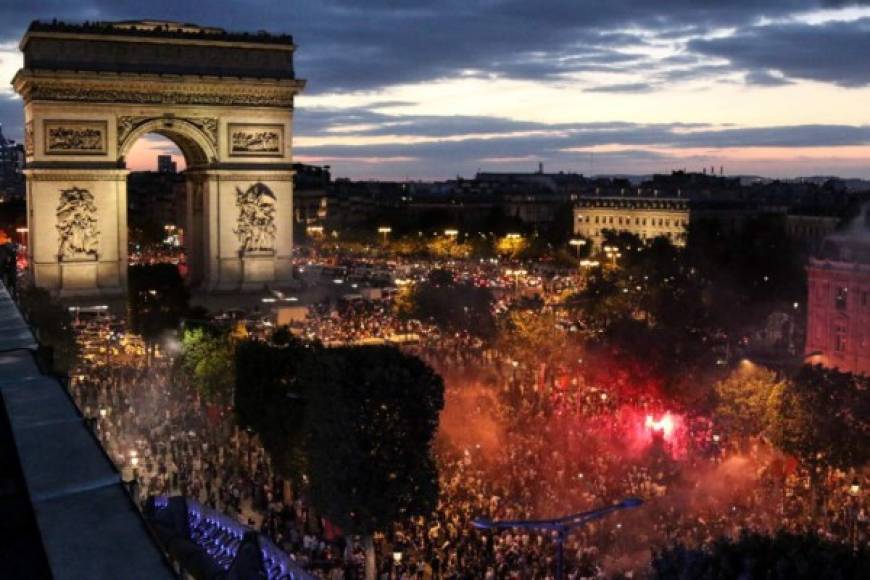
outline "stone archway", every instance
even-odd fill
[[[187,159],[188,242],[193,244],[191,272],[202,288],[211,291],[245,290],[288,281],[291,277],[292,221],[292,122],[294,98],[305,84],[294,76],[292,61],[294,46],[290,37],[228,33],[219,29],[150,21],[75,25],[34,22],[23,38],[24,65],[12,82],[24,101],[27,196],[31,270],[34,284],[67,295],[118,294],[126,287],[127,241],[126,157],[134,142],[147,133],[163,134],[177,144]]]

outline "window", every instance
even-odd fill
[[[839,353],[845,353],[847,348],[847,343],[846,328],[844,323],[836,323],[835,328],[835,335],[834,350]]]
[[[847,306],[847,288],[843,287],[837,287],[835,297],[835,306],[837,310],[846,310]]]

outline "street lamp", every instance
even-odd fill
[[[508,269],[505,273],[509,276],[514,276],[515,285],[514,286],[515,291],[518,291],[519,278],[527,273],[527,271],[523,269]]]
[[[611,259],[612,265],[616,266],[616,259],[621,257],[622,255],[620,252],[618,247],[614,246],[608,246],[610,245],[602,247],[608,258]]]
[[[27,236],[30,230],[26,227],[18,227],[15,231],[19,234],[20,240],[19,244],[27,248]]]
[[[444,230],[444,235],[450,237],[454,237],[458,236],[459,232],[457,229],[448,229]]]
[[[580,256],[581,248],[587,244],[587,240],[583,239],[571,239],[568,243],[572,246],[576,248],[577,253],[577,257],[579,260]]]
[[[638,507],[644,503],[641,498],[632,497],[627,498],[616,504],[594,510],[571,515],[556,519],[542,520],[511,520],[495,521],[482,517],[475,518],[471,523],[475,528],[484,530],[507,529],[524,529],[528,530],[556,532],[557,543],[556,566],[556,580],[564,580],[563,563],[564,539],[571,529],[581,526],[617,511]]]
[[[383,235],[384,239],[384,244],[386,244],[388,235],[392,232],[391,227],[387,226],[382,226],[377,229],[378,233]]]

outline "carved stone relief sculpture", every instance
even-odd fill
[[[168,123],[178,120],[189,122],[201,130],[207,137],[213,145],[217,145],[218,133],[218,122],[217,118],[205,117],[165,117],[143,116],[120,116],[118,119],[118,129],[117,136],[119,148],[124,143],[129,135],[137,128],[147,122],[158,119],[163,119]]]
[[[240,239],[240,255],[262,253],[266,254],[274,252],[276,232],[275,217],[275,208],[276,198],[272,191],[262,183],[256,183],[243,192],[240,188],[236,188],[237,197],[236,204],[238,211],[237,228],[233,231]]]
[[[44,124],[45,154],[74,155],[102,155],[107,153],[107,123],[102,121],[60,121],[46,120]]]
[[[117,123],[117,137],[119,148],[133,130],[142,124],[154,118],[155,117],[143,116],[119,116]]]
[[[283,125],[236,124],[229,124],[229,134],[230,156],[258,156],[273,157],[282,155],[283,147]]]
[[[35,152],[34,141],[34,137],[33,120],[26,122],[25,126],[24,141],[25,154],[28,156],[32,156]]]
[[[74,187],[62,191],[56,213],[59,238],[58,256],[60,260],[70,261],[96,259],[97,255],[99,232],[97,225],[97,209],[94,196],[87,190]]]

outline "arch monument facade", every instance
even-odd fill
[[[185,155],[187,199],[185,239],[191,284],[207,291],[237,291],[281,284],[292,277],[292,127],[294,98],[305,85],[294,76],[292,37],[229,33],[221,29],[159,21],[71,24],[33,22],[20,43],[25,63],[12,82],[24,102],[29,254],[33,284],[64,295],[110,295],[125,292],[127,269],[127,156],[135,142],[146,133],[158,133],[171,139]]]

